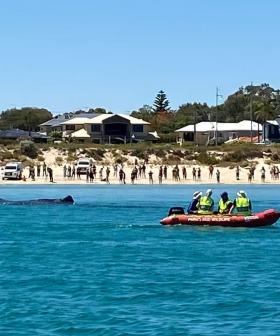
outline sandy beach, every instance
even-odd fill
[[[175,165],[167,165],[167,178],[162,178],[162,184],[167,184],[171,185],[176,184],[192,184],[196,185],[203,184],[217,184],[216,171],[220,171],[220,184],[280,184],[280,180],[273,178],[270,173],[271,166],[270,166],[261,162],[256,165],[256,167],[254,179],[250,182],[248,180],[248,168],[240,168],[240,173],[239,180],[236,179],[236,168],[222,167],[214,167],[212,179],[209,175],[209,167],[200,165],[178,165],[180,179],[175,180],[172,176],[172,170]],[[48,162],[48,166],[52,168],[53,172],[53,183],[60,184],[77,184],[81,185],[86,184],[108,184],[105,180],[105,171],[108,166],[110,170],[109,184],[121,184],[118,173],[121,166],[119,164],[117,174],[114,174],[114,164],[108,165],[96,164],[96,179],[95,177],[92,183],[87,180],[86,175],[81,175],[81,178],[73,177],[64,177],[63,165],[61,166],[56,165],[52,162]],[[42,170],[40,176],[35,176],[35,180],[32,180],[29,176],[29,167],[26,167],[23,172],[23,175],[27,180],[3,180],[1,175],[0,185],[13,184],[19,185],[32,184],[52,184],[49,180],[48,176],[42,176]],[[153,184],[159,184],[159,173],[160,165],[150,164],[146,164],[146,176],[139,176],[134,180],[134,184],[151,184],[148,174],[151,170],[153,178]],[[123,169],[125,173],[125,184],[131,184],[131,173],[134,167],[131,165],[123,165]],[[193,179],[192,172],[194,167],[196,170],[201,169],[201,178]],[[265,182],[262,182],[261,175],[261,170],[263,166],[265,170]],[[186,168],[187,178],[183,178],[182,170],[184,166]],[[103,168],[103,175],[101,180],[99,172],[102,166]]]

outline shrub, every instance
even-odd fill
[[[0,155],[1,160],[8,160],[13,159],[13,155],[12,153],[8,151],[3,151],[5,152],[1,152]]]
[[[206,152],[200,152],[196,158],[196,160],[200,162],[202,164],[213,165],[218,163],[218,161],[215,157],[210,155],[205,151]]]
[[[25,155],[30,158],[33,159],[35,159],[38,155],[38,150],[34,143],[31,141],[25,140],[27,141],[21,141],[20,146],[20,148],[21,154]]]
[[[63,158],[61,156],[57,156],[55,159],[56,164],[58,165],[62,165],[63,161]]]

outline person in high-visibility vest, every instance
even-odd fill
[[[210,190],[209,188],[206,192],[205,196],[202,196],[199,201],[197,206],[198,210],[198,214],[213,214],[214,202],[215,201],[211,198],[212,192],[211,188]]]
[[[232,208],[233,202],[229,199],[228,194],[227,192],[223,192],[221,195],[221,198],[218,205],[218,213],[221,214],[228,214]]]
[[[233,205],[230,211],[231,214],[234,209],[235,209],[238,215],[244,215],[246,216],[251,215],[252,211],[252,207],[250,199],[248,198],[246,193],[244,192],[246,191],[239,191],[237,194],[237,198],[234,200]]]

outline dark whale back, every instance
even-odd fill
[[[31,200],[13,201],[0,198],[0,204],[17,205],[23,205],[50,204],[73,204],[74,202],[73,196],[69,195],[61,199],[37,199]]]

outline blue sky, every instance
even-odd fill
[[[45,107],[56,113],[92,107],[104,107],[114,112],[128,112],[138,108],[144,104],[152,104],[155,96],[160,89],[165,90],[173,108],[177,108],[182,103],[198,101],[215,104],[215,87],[218,86],[224,97],[240,87],[251,83],[268,83],[280,89],[279,62],[280,46],[278,42],[280,1],[274,0],[263,1],[259,0],[168,0],[66,0],[0,0],[1,7],[0,34],[1,47],[0,77],[0,109],[25,106]]]

